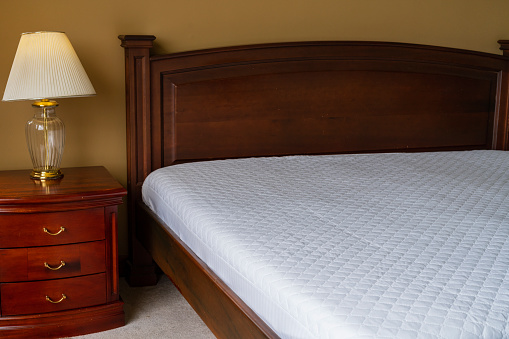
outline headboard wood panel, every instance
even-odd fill
[[[492,148],[493,126],[488,124],[494,113],[496,74],[489,77],[470,77],[436,73],[409,73],[390,70],[390,65],[381,64],[379,69],[366,71],[367,64],[345,65],[343,61],[325,62],[318,68],[314,60],[315,70],[303,72],[312,66],[303,61],[288,68],[281,65],[265,64],[248,68],[231,66],[236,76],[222,78],[223,68],[200,73],[200,78],[187,73],[183,74],[162,75],[162,92],[170,96],[163,104],[163,119],[176,119],[174,124],[164,126],[163,135],[176,137],[178,143],[164,144],[164,165],[170,165],[176,161],[200,159],[293,154],[305,154],[433,148]]]
[[[162,158],[153,163],[158,167],[189,160],[255,156],[405,150],[503,148],[505,144],[503,137],[497,135],[496,111],[500,104],[497,100],[497,91],[506,62],[504,58],[478,53],[465,54],[445,49],[411,45],[372,43],[329,43],[280,44],[208,51],[203,54],[185,53],[152,59],[152,104],[152,114],[160,119],[162,130],[153,131],[161,142]]]

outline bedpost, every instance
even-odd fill
[[[509,40],[499,40],[498,42],[500,45],[500,50],[502,50],[504,56],[509,56]]]
[[[499,126],[498,130],[501,136],[500,141],[497,148],[505,150],[509,150],[509,61],[506,65],[506,69],[502,73],[499,93],[496,94],[499,98],[499,110],[498,114],[499,118]],[[509,57],[509,40],[499,40],[500,48],[503,52],[503,56]]]
[[[121,45],[125,50],[126,101],[127,143],[127,165],[128,207],[129,253],[129,270],[127,274],[127,280],[131,286],[153,285],[157,283],[157,277],[155,271],[155,266],[150,255],[136,239],[136,218],[135,214],[137,201],[141,200],[141,186],[145,177],[151,172],[150,118],[150,49],[156,36],[148,35],[123,35],[118,37],[122,41]]]

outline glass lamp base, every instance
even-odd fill
[[[32,160],[33,170],[30,176],[32,179],[39,180],[59,179],[63,176],[60,170],[60,165],[64,148],[65,138],[65,127],[62,121],[56,115],[55,108],[59,105],[54,101],[44,99],[34,103],[35,113],[33,118],[27,122],[25,129],[28,149]]]
[[[30,175],[30,178],[36,180],[54,180],[59,179],[63,177],[63,174],[59,169],[57,170],[41,171],[33,170]]]

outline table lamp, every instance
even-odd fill
[[[95,95],[95,91],[78,57],[65,33],[42,31],[44,32],[22,33],[4,93],[3,101],[30,100],[36,100],[32,105],[35,109],[34,117],[27,122],[25,131],[29,151],[33,165],[33,170],[30,177],[37,180],[58,179],[63,176],[60,167],[65,141],[65,130],[63,122],[56,115],[55,110],[59,103],[50,99],[89,96]]]

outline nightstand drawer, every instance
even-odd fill
[[[20,315],[51,312],[97,305],[106,303],[106,275],[103,273],[89,276],[36,282],[8,283],[0,285],[0,298],[1,302],[2,316]]]
[[[0,215],[0,246],[3,248],[26,247],[54,245],[90,241],[101,240],[105,239],[105,233],[104,208],[89,209],[60,212],[20,214],[4,214]]]
[[[18,282],[32,280],[41,280],[63,278],[105,272],[106,268],[105,241],[92,242],[79,244],[29,248],[0,250],[0,282]]]

